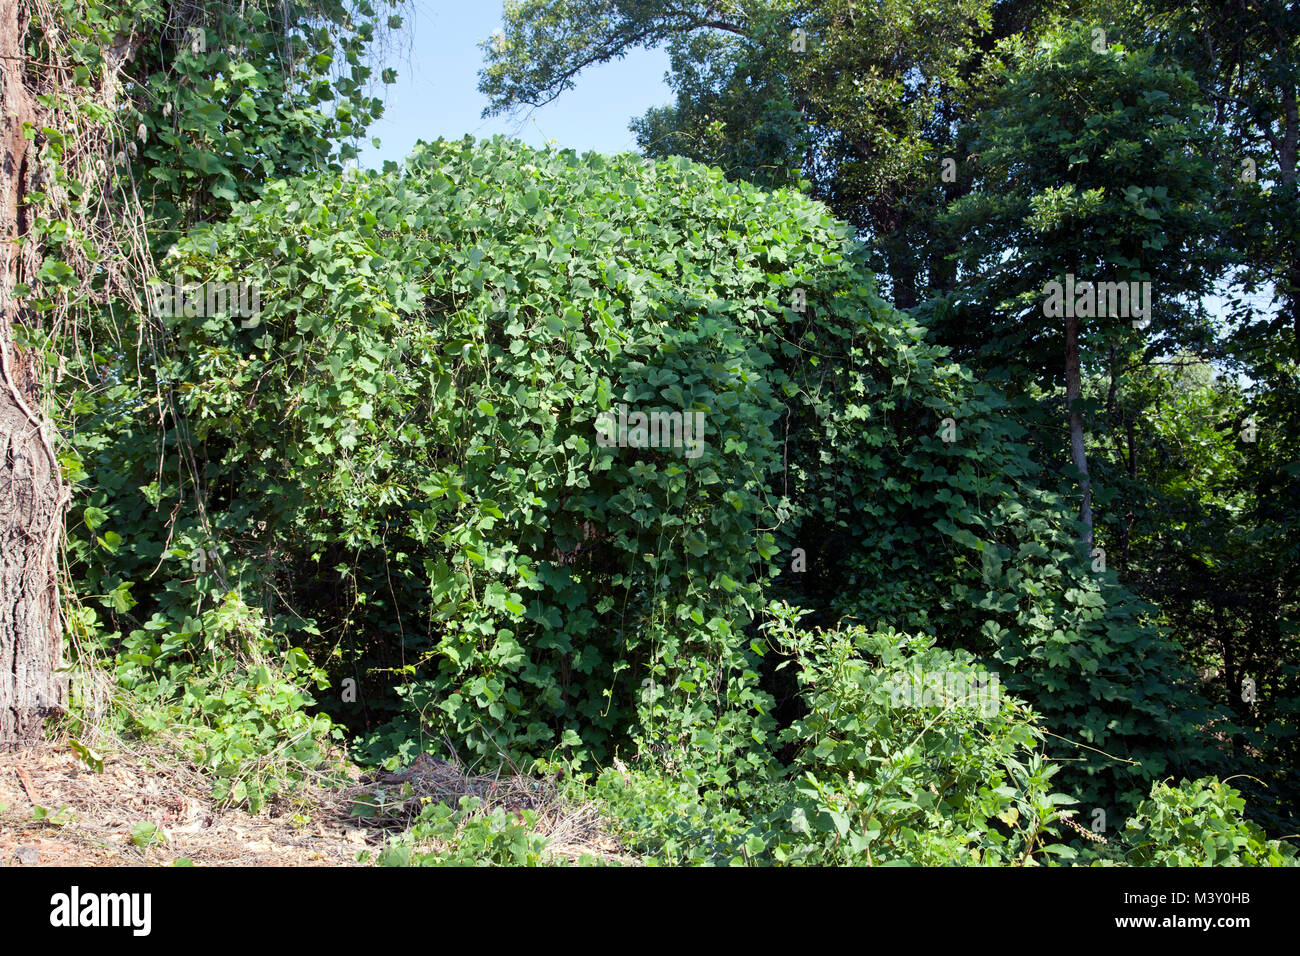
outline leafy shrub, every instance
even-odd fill
[[[1123,841],[1127,848],[1122,862],[1133,865],[1159,866],[1297,866],[1295,846],[1282,841],[1267,839],[1260,827],[1243,817],[1245,803],[1238,791],[1226,783],[1210,777],[1174,784],[1158,781],[1127,823]]]
[[[695,769],[667,770],[650,761],[645,768],[607,767],[590,786],[578,791],[578,798],[593,801],[610,817],[625,847],[651,865],[718,865],[762,862],[765,843],[753,833],[749,810],[754,803],[750,784],[742,788],[747,799],[742,799],[741,790],[710,785]]]
[[[305,687],[324,684],[324,676],[299,648],[288,648],[269,633],[263,617],[232,592],[217,605],[179,623],[157,616],[123,638],[112,662],[119,696],[114,713],[121,729],[176,741],[185,755],[213,778],[213,796],[259,810],[270,796],[293,789],[296,783],[326,760],[324,750],[335,730],[328,716],[307,713],[314,701]],[[109,639],[99,630],[93,609],[83,607],[73,622],[84,643],[103,651]]]
[[[535,831],[536,815],[532,810],[521,811],[517,818],[502,807],[494,807],[489,814],[479,813],[480,799],[473,796],[464,796],[455,809],[439,803],[431,804],[422,811],[406,833],[391,841],[376,861],[383,866],[532,866],[559,862],[546,852],[547,840]],[[430,851],[421,848],[430,843],[435,845]]]
[[[1293,865],[1295,850],[1283,842],[1266,840],[1258,827],[1243,817],[1244,803],[1232,786],[1207,778],[1175,787],[1158,783],[1119,836],[1098,836],[1073,821],[1075,798],[1055,790],[1061,768],[1042,756],[1044,736],[1038,716],[1018,700],[989,689],[988,672],[965,652],[937,649],[932,638],[848,627],[825,631],[798,626],[804,612],[776,603],[767,623],[771,648],[796,668],[804,714],[780,734],[791,762],[772,778],[718,787],[694,771],[665,770],[650,762],[631,770],[618,763],[580,793],[600,803],[631,850],[653,864],[754,865]]]
[[[767,628],[770,650],[797,668],[803,715],[780,734],[791,762],[770,777],[746,779],[726,787],[713,785],[699,773],[657,770],[654,765],[606,770],[588,790],[615,820],[626,845],[657,863],[745,865],[913,864],[926,865],[1035,863],[1073,860],[1076,851],[1057,837],[1056,825],[1073,798],[1050,790],[1058,768],[1040,757],[1042,734],[1028,708],[996,691],[971,695],[946,693],[966,679],[984,675],[967,654],[936,649],[932,640],[853,627],[826,632],[798,627],[801,611],[773,604]],[[951,677],[943,687],[911,680],[924,674]]]
[[[1036,854],[1069,859],[1075,851],[1054,838],[1061,806],[1076,802],[1070,795],[1052,792],[1051,783],[1060,768],[1042,759],[1039,751],[1043,737],[1034,715],[1021,702],[1001,694],[1000,687],[965,654],[936,648],[932,639],[854,627],[827,632],[798,629],[796,611],[776,605],[770,625],[772,640],[793,659],[807,712],[782,733],[795,751],[791,771],[798,793],[780,819],[785,826],[770,848],[777,861],[815,864],[902,863],[913,865],[1003,865],[1036,862]]]

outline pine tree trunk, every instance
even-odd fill
[[[26,24],[17,0],[0,0],[0,167],[0,239],[4,242],[0,273],[0,751],[39,742],[45,715],[66,702],[66,683],[56,671],[60,664],[61,631],[57,581],[57,560],[63,525],[64,487],[46,425],[40,417],[38,384],[33,362],[14,344],[14,330],[20,316],[14,289],[20,279],[21,240],[26,231],[28,209],[25,199],[32,150],[22,125],[36,116],[25,84],[20,31]]]

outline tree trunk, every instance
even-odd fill
[[[1090,553],[1092,549],[1093,533],[1092,499],[1081,413],[1077,406],[1081,398],[1081,380],[1078,335],[1078,320],[1071,309],[1067,309],[1066,324],[1066,343],[1065,352],[1067,399],[1072,460],[1080,475],[1080,484],[1083,497],[1080,512],[1080,520],[1085,528],[1082,540]]]
[[[1125,419],[1126,443],[1128,456],[1127,461],[1127,473],[1130,480],[1130,489],[1136,486],[1137,472],[1137,452],[1136,447],[1135,424],[1133,418]],[[1121,553],[1121,571],[1127,577],[1130,561],[1131,534],[1135,519],[1135,515],[1131,507],[1132,503],[1130,498],[1130,508],[1125,514]]]
[[[26,187],[33,150],[23,131],[24,123],[36,119],[32,100],[25,86],[21,34],[26,25],[18,0],[0,0],[0,173],[0,236],[3,240],[3,261],[0,270],[0,751],[39,742],[44,716],[66,702],[66,682],[56,673],[61,657],[61,631],[57,579],[57,564],[66,496],[47,427],[40,417],[38,381],[34,362],[14,344],[14,329],[20,318],[14,289],[22,277],[23,240],[27,230]]]
[[[1290,314],[1293,354],[1294,359],[1300,363],[1300,254],[1291,258],[1287,271],[1285,296],[1286,310]]]
[[[1297,177],[1297,152],[1300,139],[1300,109],[1297,105],[1296,85],[1289,81],[1289,70],[1283,85],[1282,95],[1283,117],[1283,133],[1278,152],[1280,180],[1285,187],[1294,187]],[[1300,256],[1293,247],[1284,278],[1284,298],[1287,310],[1290,314],[1291,331],[1293,336],[1293,357],[1300,362]],[[1285,64],[1285,45],[1280,51]]]

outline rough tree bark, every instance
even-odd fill
[[[57,583],[57,561],[67,497],[47,427],[40,414],[38,380],[34,360],[15,345],[14,329],[20,318],[15,288],[23,276],[21,241],[28,227],[26,193],[34,162],[32,142],[24,135],[24,124],[38,118],[27,86],[22,37],[27,25],[25,5],[15,0],[0,0],[0,176],[0,237],[4,243],[0,273],[0,751],[39,742],[45,715],[66,703],[66,683],[56,671],[61,659],[61,625]]]

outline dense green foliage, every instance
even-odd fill
[[[350,747],[357,760],[391,767],[447,745],[473,760],[561,772],[573,799],[597,802],[638,857],[667,864],[1292,865],[1295,853],[1244,817],[1245,800],[1213,775],[1255,771],[1241,786],[1270,831],[1287,826],[1297,749],[1295,547],[1295,362],[1276,354],[1285,323],[1224,331],[1196,303],[1244,249],[1265,250],[1273,279],[1287,263],[1287,238],[1263,239],[1238,220],[1273,216],[1291,200],[1235,180],[1203,70],[1176,29],[1127,49],[1023,3],[818,3],[665,4],[535,0],[513,5],[482,79],[496,109],[557,95],[583,67],[643,42],[670,43],[678,102],[636,123],[647,158],[531,149],[511,140],[422,143],[402,168],[343,172],[355,140],[380,111],[364,58],[384,29],[401,26],[368,2],[186,7],[141,0],[122,13],[68,3],[66,28],[85,42],[31,51],[94,73],[117,37],[148,26],[114,112],[67,100],[121,151],[107,177],[82,183],[53,136],[45,148],[69,162],[32,232],[50,256],[30,290],[25,344],[53,367],[65,474],[73,484],[66,562],[76,599],[66,614],[86,671],[110,674],[119,729],[175,737],[226,798],[258,808]],[[1081,362],[1100,542],[1112,560],[1090,551],[1064,446],[1059,330],[1040,310],[1043,284],[1070,271],[1161,283],[1152,331],[1112,315],[1086,317]],[[531,815],[433,803],[377,859],[387,865],[555,863]],[[256,316],[198,298],[150,313],[162,290],[188,284],[256,288]],[[102,717],[91,691],[74,702],[74,732]],[[959,182],[941,179],[936,150],[964,153]],[[677,432],[637,430],[642,415],[676,416]],[[122,246],[91,240],[108,221]],[[1259,376],[1232,386],[1226,368]]]
[[[1005,407],[878,298],[843,227],[796,193],[764,193],[700,166],[536,152],[501,141],[432,145],[416,155],[405,172],[279,183],[224,223],[185,238],[168,264],[199,281],[244,276],[262,289],[264,308],[254,328],[227,315],[164,318],[176,358],[156,371],[187,425],[186,443],[138,432],[133,406],[110,400],[77,425],[97,487],[82,514],[101,540],[132,530],[112,547],[78,542],[88,592],[116,595],[150,665],[202,647],[172,609],[218,600],[234,581],[279,632],[341,680],[360,680],[360,699],[335,714],[406,712],[373,741],[449,736],[485,755],[570,749],[580,762],[602,761],[632,742],[708,768],[718,783],[770,769],[777,675],[754,638],[754,616],[769,591],[795,595],[812,610],[932,633],[995,661],[1008,688],[1030,696],[1068,751],[1082,797],[1113,812],[1145,795],[1150,780],[1194,759],[1195,698],[1179,689],[1176,653],[1122,588],[1077,553],[1062,501],[1041,488]],[[702,447],[600,448],[596,417],[622,402],[635,409],[703,413]],[[795,547],[811,561],[810,586],[790,568]],[[940,436],[946,416],[958,423],[954,442]]]
[[[930,639],[857,628],[827,632],[798,628],[794,609],[774,604],[769,621],[771,635],[795,655],[807,717],[792,724],[784,734],[797,755],[781,778],[758,786],[701,789],[699,776],[689,771],[678,777],[621,768],[606,770],[584,793],[602,801],[622,826],[624,840],[654,863],[736,865],[910,864],[919,865],[1296,865],[1294,846],[1264,837],[1259,827],[1241,818],[1244,802],[1233,788],[1208,778],[1174,787],[1158,781],[1119,833],[1099,826],[1096,811],[1080,814],[1076,799],[1055,790],[1061,767],[1041,757],[1042,730],[1038,717],[1015,697],[998,697],[996,708],[987,706],[988,697],[939,690],[919,700],[898,694],[899,681],[919,672],[972,675],[978,670],[969,659],[936,649]]]
[[[612,3],[596,11],[578,0],[532,0],[506,6],[505,42],[487,47],[480,85],[494,113],[560,96],[582,70],[645,44],[667,47],[675,102],[631,120],[641,148],[650,156],[681,154],[722,167],[730,178],[769,186],[797,183],[855,228],[886,295],[1001,397],[1040,471],[1033,485],[1090,502],[1095,562],[1144,599],[1145,617],[1179,638],[1178,664],[1146,671],[1152,684],[1195,668],[1199,692],[1215,703],[1196,736],[1220,751],[1210,763],[1239,781],[1257,818],[1288,833],[1295,830],[1297,568],[1298,466],[1289,444],[1299,397],[1300,286],[1297,11],[1281,0],[1203,8],[1163,0],[880,4],[752,0],[723,4]],[[1043,315],[1045,285],[1070,273],[1083,280],[1151,282],[1151,313],[1135,327],[1127,315],[1098,312],[1081,317],[1078,344],[1083,397],[1066,406],[1067,363],[1060,319]],[[1096,713],[1060,713],[1048,726],[1094,726]],[[1067,414],[1083,437],[1072,462]],[[941,602],[918,594],[915,603],[932,618]],[[1025,489],[1002,487],[1007,501],[1024,501]],[[917,624],[887,616],[884,623],[914,630]],[[1090,465],[1091,480],[1081,481],[1079,457]]]

